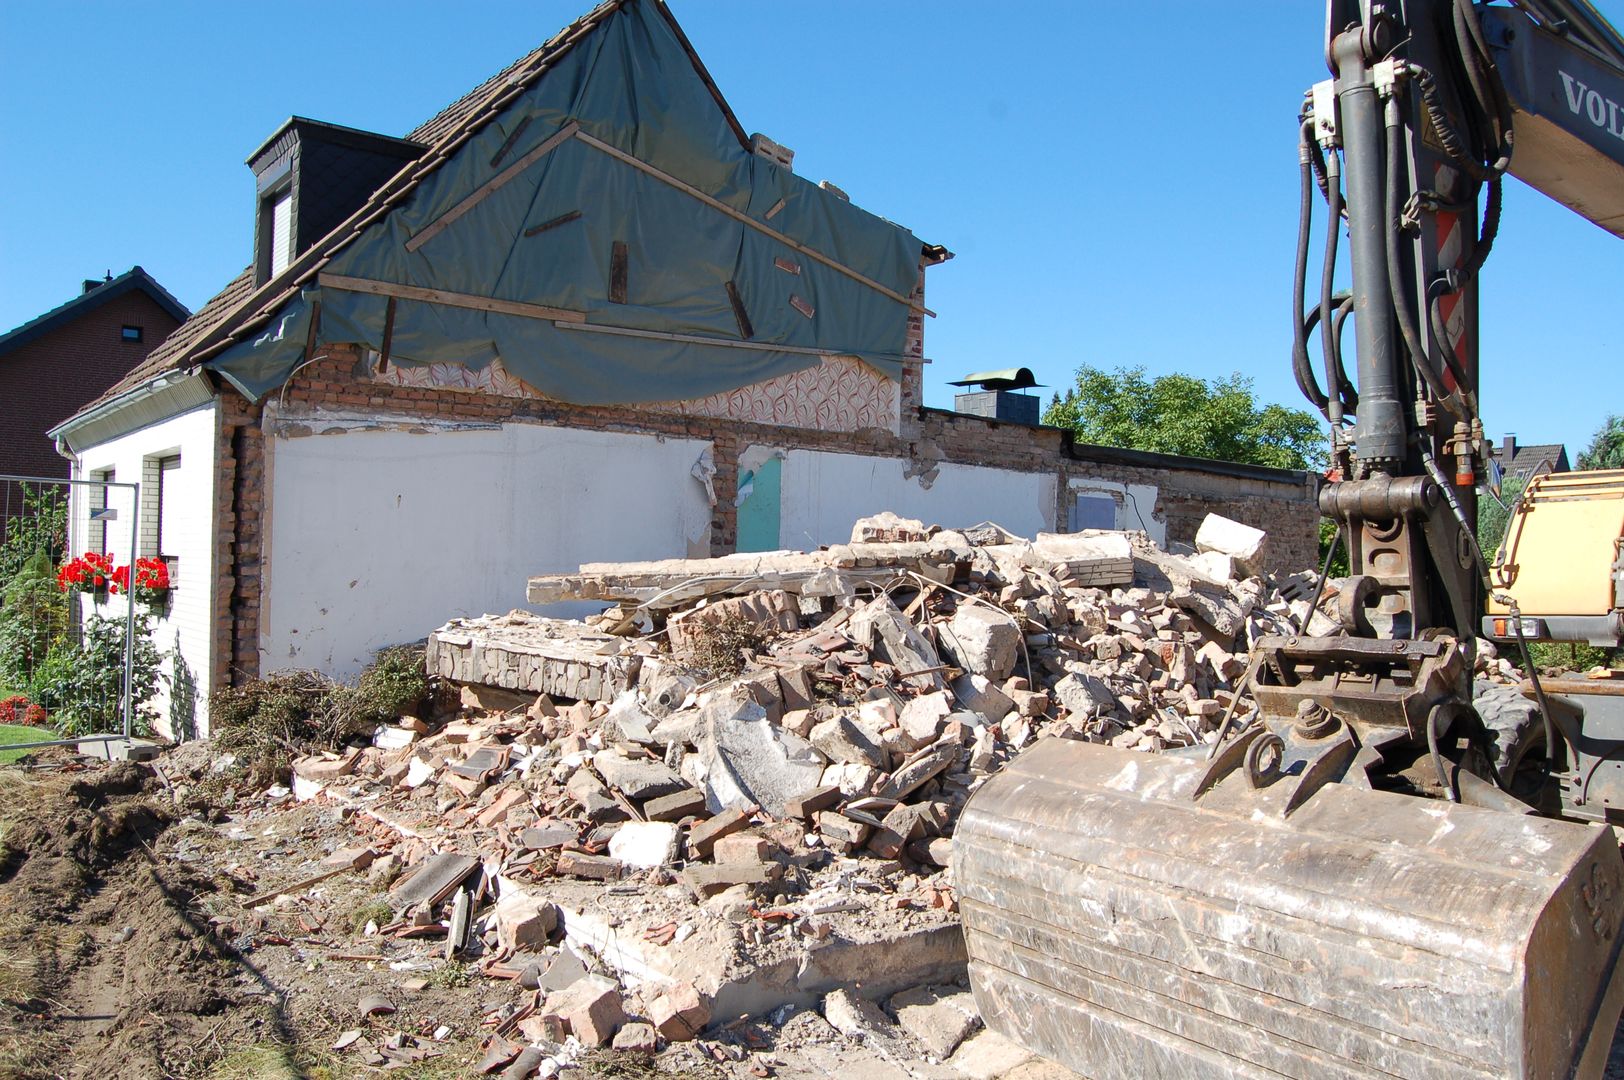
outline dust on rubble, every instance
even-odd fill
[[[994,526],[949,531],[884,514],[858,523],[851,543],[816,552],[596,566],[532,582],[531,599],[600,599],[608,610],[588,621],[547,620],[524,612],[452,621],[429,638],[430,694],[346,739],[285,737],[306,685],[281,675],[233,692],[240,712],[277,723],[170,750],[152,765],[1,774],[16,790],[0,870],[6,966],[4,1068],[23,1076],[343,1076],[384,1069],[407,1076],[1030,1077],[1062,1075],[981,1026],[966,980],[950,851],[955,821],[981,782],[1039,739],[1060,737],[1158,753],[1211,743],[1226,712],[1244,709],[1245,652],[1260,634],[1330,629],[1312,572],[1264,575],[1264,533],[1218,520],[1199,553],[1165,553],[1139,534],[1089,533],[1021,540]]]

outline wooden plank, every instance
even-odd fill
[[[264,904],[284,895],[301,892],[313,886],[350,870],[350,866],[341,866],[300,880],[274,890],[260,894],[243,902],[243,907],[251,909]]]
[[[907,297],[817,251],[790,238],[704,192],[623,151],[584,132],[576,130],[575,137],[590,146],[691,196],[723,214],[764,234],[850,278],[910,308],[931,315],[935,314],[914,303]]]
[[[741,338],[748,341],[753,338],[753,327],[735,282],[730,280],[725,283],[725,287],[739,330]]]
[[[551,219],[538,225],[525,230],[523,236],[527,238],[535,236],[581,218],[583,212],[575,210]]]
[[[408,252],[414,252],[494,192],[515,178],[570,138],[579,133],[579,125],[572,120],[557,132],[478,188],[406,242],[405,247]]]
[[[333,274],[325,273],[318,276],[320,286],[343,290],[498,313],[550,320],[560,324],[584,323],[586,317],[583,312],[513,301]]]
[[[610,276],[608,290],[608,299],[610,303],[623,304],[627,303],[628,275],[628,247],[625,241],[612,241],[610,265]]]
[[[397,301],[396,297],[390,296],[387,301],[385,321],[380,353],[379,373],[387,371],[391,352]]]
[[[514,144],[527,128],[534,117],[525,116],[507,137],[489,163],[491,168],[496,168],[511,149]]]
[[[738,348],[747,348],[760,352],[781,352],[826,357],[857,354],[844,353],[834,350],[729,339],[671,332],[651,331],[625,327],[579,322],[559,322],[560,328],[660,340]]]
[[[313,305],[310,318],[305,351],[305,358],[307,362],[314,357],[319,332],[321,312],[321,305],[318,299]]]

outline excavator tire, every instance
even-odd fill
[[[1599,1078],[1624,999],[1620,960],[1624,863],[1609,829],[1329,782],[1295,804],[1286,799],[1296,778],[1237,770],[1212,782],[1205,762],[1050,737],[1032,746],[973,793],[955,832],[953,859],[973,992],[988,1027],[1094,1080],[1213,1077],[1393,1080]]]
[[[1547,791],[1544,770],[1532,763],[1544,756],[1544,723],[1538,703],[1532,702],[1515,687],[1478,678],[1471,688],[1471,703],[1494,739],[1494,766],[1515,797],[1549,812],[1556,812],[1562,799],[1553,791]]]

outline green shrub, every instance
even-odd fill
[[[261,786],[282,780],[293,757],[318,749],[335,750],[354,739],[368,737],[379,725],[391,722],[419,705],[428,694],[429,684],[424,669],[424,650],[420,647],[400,647],[382,650],[353,686],[338,683],[314,671],[283,671],[236,686],[218,688],[210,699],[210,716],[217,748],[234,754],[254,785]]]
[[[121,730],[125,667],[125,619],[91,615],[86,618],[79,642],[67,635],[56,640],[29,686],[31,697],[49,711],[61,735],[70,737]],[[150,617],[138,615],[135,620],[133,734],[149,735],[157,710],[151,702],[160,682],[160,654],[151,637]]]
[[[22,691],[30,686],[37,670],[43,665],[52,645],[64,637],[69,627],[69,600],[58,588],[53,567],[47,554],[41,550],[25,562],[0,593],[0,662],[0,686]]]
[[[67,499],[65,489],[54,485],[35,485],[21,484],[22,496],[22,512],[6,521],[4,542],[0,544],[0,589],[6,588],[32,558],[42,554],[47,562],[53,565],[61,560],[66,544]]]

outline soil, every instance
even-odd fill
[[[182,748],[161,758],[158,770],[128,763],[85,765],[63,754],[36,756],[34,770],[0,769],[0,1078],[177,1078],[326,1080],[383,1073],[330,1048],[343,1032],[357,1031],[376,1044],[394,1036],[420,1039],[433,1056],[388,1074],[420,1080],[471,1075],[490,1027],[481,1022],[530,996],[512,982],[484,977],[441,958],[442,940],[401,940],[365,931],[365,920],[387,921],[387,882],[364,870],[346,871],[289,899],[248,908],[243,901],[314,874],[334,847],[354,843],[357,820],[331,804],[234,797],[210,778],[209,752]],[[861,1074],[920,1078],[962,1075],[919,1054],[904,1070],[834,1031],[815,1014],[786,1008],[769,1018],[729,1025],[698,1042],[675,1044],[655,1057],[592,1050],[560,1075],[566,1080],[594,1077],[738,1080],[761,1076],[806,1080]],[[1075,1080],[1050,1064],[1029,1060],[1001,1075],[1007,1080]],[[396,1012],[363,1020],[356,1003],[373,993],[389,999]],[[654,891],[631,925],[667,918],[669,902]],[[1624,1078],[1624,1042],[1615,1044],[1608,1080]]]

